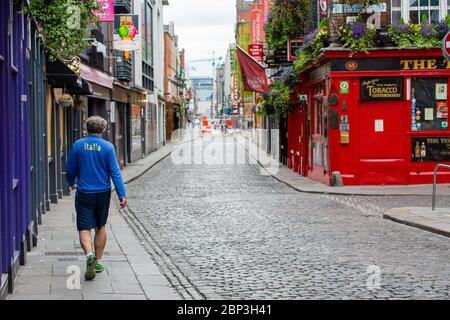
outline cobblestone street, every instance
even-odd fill
[[[431,201],[430,196],[358,197],[323,195],[300,193],[269,176],[260,175],[260,166],[251,164],[176,164],[169,155],[144,175],[128,185],[130,215],[138,226],[144,227],[147,236],[158,249],[152,253],[155,259],[163,259],[169,270],[177,270],[179,282],[170,281],[178,292],[185,290],[197,293],[191,298],[256,299],[339,299],[358,298],[363,299],[448,298],[450,294],[450,239],[430,233],[382,219],[383,210],[398,206],[427,206]],[[213,144],[224,143],[220,135],[203,138],[203,145],[193,148],[196,155]],[[372,286],[373,272],[379,267],[380,274],[380,288]],[[228,139],[226,143],[235,145],[238,157],[245,152],[244,148]],[[438,206],[450,206],[450,198],[439,197]]]

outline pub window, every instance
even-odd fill
[[[391,5],[391,22],[393,25],[397,25],[400,23],[401,17],[401,11],[402,7],[401,4],[401,0],[392,0]],[[449,1],[450,1],[450,0],[446,0]]]
[[[437,130],[448,130],[448,101],[447,78],[412,78],[412,91],[411,114],[411,129],[414,131]]]
[[[391,5],[391,23],[395,25],[399,24],[401,17],[407,22],[409,21],[416,24],[424,22],[424,19],[428,20],[432,22],[437,22],[445,18],[446,15],[450,13],[450,0],[392,0]]]

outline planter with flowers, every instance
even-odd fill
[[[294,69],[297,74],[311,63],[316,63],[321,49],[328,46],[329,36],[329,32],[327,23],[327,19],[323,19],[320,24],[319,28],[312,31],[305,37],[303,45],[300,51],[294,64]]]
[[[273,101],[270,93],[268,94],[266,94],[262,95],[262,99],[257,108],[257,115],[264,116],[269,116],[273,115],[275,111],[273,105]]]
[[[287,114],[292,111],[293,105],[291,98],[292,89],[287,85],[280,81],[276,81],[271,89],[271,96],[275,113],[277,115],[283,116]]]
[[[367,26],[365,22],[359,21],[349,23],[339,28],[338,39],[341,44],[344,48],[349,48],[352,54],[356,52],[363,52],[367,53],[369,48],[373,47],[376,33],[376,29],[371,25]]]
[[[390,25],[388,33],[390,38],[395,44],[398,47],[402,49],[409,48],[429,48],[441,46],[442,39],[449,30],[449,18],[446,18],[446,21],[442,21],[438,23],[431,23],[425,20],[422,24],[405,23],[402,19],[398,25]]]
[[[30,13],[37,25],[37,29],[44,40],[43,45],[47,50],[50,60],[54,60],[58,57],[70,60],[75,56],[83,52],[90,44],[86,39],[91,29],[99,27],[99,18],[95,12],[97,11],[101,12],[105,11],[100,6],[98,0],[54,0],[50,1],[44,0],[30,0],[28,5],[24,5],[24,13]]]

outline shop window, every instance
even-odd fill
[[[414,131],[439,130],[448,130],[448,101],[447,78],[412,78],[412,91],[411,114],[411,129]]]

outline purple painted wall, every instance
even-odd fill
[[[28,127],[28,119],[29,105],[27,101],[28,93],[28,65],[26,55],[26,49],[28,45],[28,25],[25,17],[19,13],[22,5],[19,1],[15,1],[1,0],[0,5],[0,34],[9,36],[0,36],[0,164],[0,273],[7,273],[11,271],[11,266],[20,249],[21,244],[25,238],[26,231],[29,226],[30,173]],[[12,17],[12,28],[9,33],[8,23]]]

